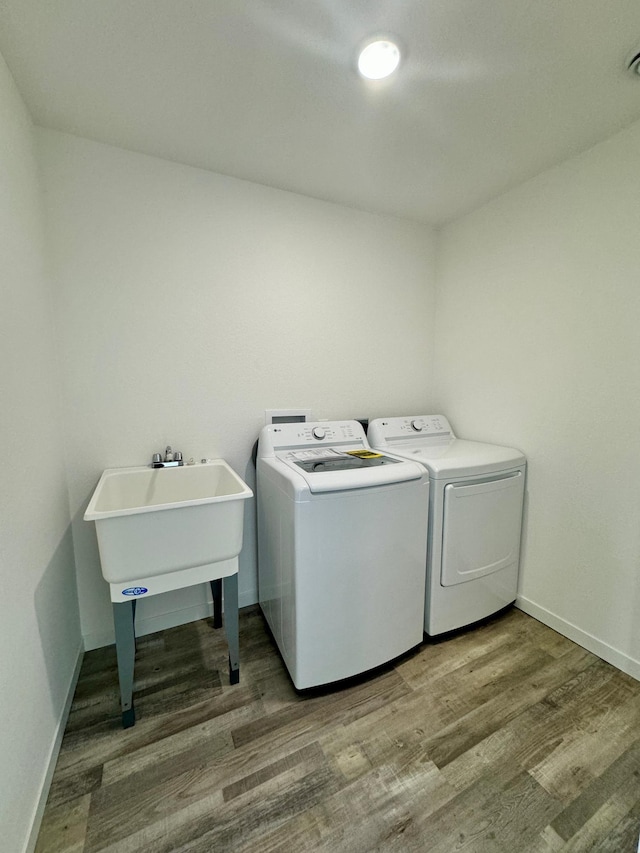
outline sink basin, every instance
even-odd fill
[[[235,558],[242,548],[244,501],[252,496],[252,491],[223,459],[190,466],[155,469],[144,467],[108,469],[103,472],[83,518],[95,522],[103,575],[108,583],[121,583],[136,579],[189,569]]]

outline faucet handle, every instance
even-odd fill
[[[151,466],[154,468],[161,468],[181,466],[183,465],[183,454],[179,451],[173,451],[170,445],[167,445],[164,456],[160,453],[154,453],[152,456],[152,461]]]

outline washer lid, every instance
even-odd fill
[[[383,454],[366,451],[367,455],[362,457],[361,451],[338,453],[329,448],[325,452],[313,458],[307,458],[306,455],[293,453],[287,455],[286,459],[309,473],[342,471],[375,467],[391,464],[399,464],[399,461]],[[299,454],[302,458],[296,458]]]
[[[384,455],[368,453],[371,458],[363,458],[328,448],[311,451],[291,451],[277,454],[276,458],[291,468],[304,478],[311,493],[331,492],[385,485],[419,479],[424,476],[424,469],[418,464]]]

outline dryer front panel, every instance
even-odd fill
[[[450,483],[445,486],[442,541],[441,586],[453,586],[480,578],[518,564],[519,558],[524,488],[524,471],[517,470],[497,478],[461,483]]]

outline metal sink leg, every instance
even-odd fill
[[[135,724],[135,713],[133,703],[133,686],[136,644],[135,640],[135,600],[112,604],[115,632],[118,671],[121,699],[122,720],[123,728],[129,728]]]
[[[229,652],[229,670],[230,684],[238,684],[240,676],[239,663],[239,629],[238,606],[238,572],[224,578],[225,628]]]
[[[213,601],[213,627],[217,629],[222,627],[223,622],[222,615],[222,579],[211,580],[210,583]]]

